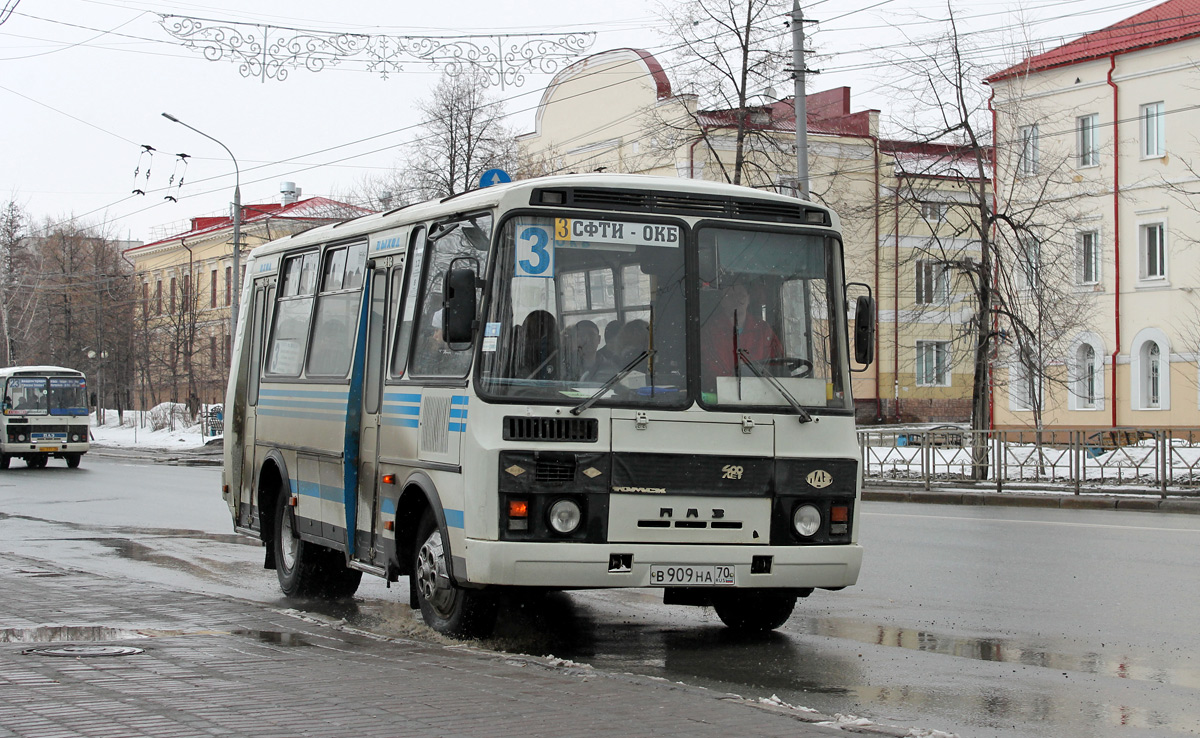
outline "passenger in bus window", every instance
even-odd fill
[[[618,336],[623,325],[621,321],[617,319],[612,319],[606,323],[603,330],[604,338],[604,342],[597,352],[597,365],[600,367],[610,366],[617,361],[618,344]]]
[[[611,357],[599,368],[598,375],[601,379],[606,379],[614,373],[619,371],[641,354],[650,348],[650,337],[649,323],[642,319],[634,319],[622,325],[614,342],[614,349]]]
[[[760,361],[784,357],[783,347],[774,330],[751,309],[749,290],[745,284],[739,281],[724,288],[718,309],[714,311],[703,327],[701,345],[704,374],[709,377],[735,375],[738,361],[735,349],[745,351],[750,360]]]
[[[557,322],[552,314],[544,310],[533,310],[524,320],[521,327],[518,349],[517,377],[527,379],[556,379],[556,365],[558,357],[558,339]]]
[[[567,328],[564,332],[562,344],[564,352],[564,369],[566,378],[573,380],[588,380],[594,377],[597,364],[600,333],[595,323],[589,319],[584,319]]]

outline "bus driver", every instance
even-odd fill
[[[759,361],[782,358],[784,354],[782,345],[773,329],[761,318],[753,314],[750,308],[750,295],[744,283],[736,282],[724,288],[719,305],[704,325],[701,342],[704,372],[705,377],[735,376],[738,361],[735,350],[743,350],[751,361]]]

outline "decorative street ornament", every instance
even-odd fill
[[[331,32],[160,14],[160,25],[185,47],[200,52],[210,61],[228,60],[236,64],[242,77],[285,81],[292,69],[303,68],[313,73],[346,60],[359,59],[366,61],[366,70],[386,78],[402,71],[404,62],[419,61],[442,67],[452,76],[478,70],[487,86],[522,86],[528,73],[554,74],[592,46],[595,32],[443,36],[396,36]]]

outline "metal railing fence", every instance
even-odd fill
[[[927,488],[971,485],[1000,490],[1051,486],[1067,488],[1077,494],[1114,488],[1129,493],[1200,496],[1200,429],[1135,428],[972,431],[953,426],[926,428],[860,428],[858,435],[867,483],[917,485]]]

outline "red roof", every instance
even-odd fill
[[[374,212],[368,209],[321,197],[312,197],[288,204],[270,203],[242,205],[242,226],[270,219],[298,221],[310,221],[316,224],[345,220]],[[191,230],[126,250],[131,251],[168,242],[176,241],[221,231],[232,227],[232,216],[200,216],[191,218]]]
[[[1150,9],[1105,28],[1085,35],[1067,44],[1028,58],[1020,63],[987,78],[989,83],[1026,73],[1035,72],[1176,42],[1200,36],[1200,0],[1169,0]]]
[[[814,133],[866,137],[870,135],[871,113],[879,111],[868,110],[855,113],[850,113],[850,87],[841,87],[806,95],[807,130]],[[795,114],[793,97],[765,105],[749,107],[745,110],[749,117],[749,127],[753,129],[784,131],[795,131]],[[705,128],[736,128],[738,116],[736,109],[699,111],[697,117]]]

